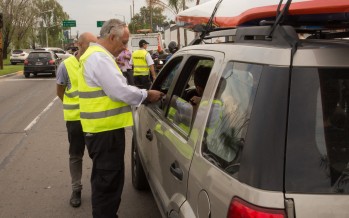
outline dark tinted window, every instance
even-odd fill
[[[47,52],[40,53],[38,52],[33,52],[29,54],[28,58],[43,58],[48,59],[52,58],[51,54]]]
[[[13,49],[12,54],[19,54],[23,53],[23,50],[14,50]]]
[[[263,67],[259,65],[240,63],[236,63],[230,62],[227,66],[218,85],[207,122],[203,144],[203,156],[211,162],[231,175],[236,176],[239,170],[242,151],[244,147],[245,137],[249,122],[252,106],[255,98],[260,75]]]
[[[290,192],[311,193],[349,193],[349,110],[349,69],[295,69],[292,77],[287,148],[286,177],[286,190]]]

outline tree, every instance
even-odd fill
[[[40,41],[41,46],[45,44],[46,29],[42,28],[44,27],[48,28],[48,34],[50,41],[57,45],[62,28],[60,26],[63,20],[68,18],[68,16],[63,10],[61,6],[54,0],[49,0],[45,1],[41,0],[4,0],[0,2],[0,9],[3,13],[3,56],[5,60],[9,51],[9,47],[11,46],[15,48],[22,48],[35,47],[37,41]],[[52,10],[49,14],[45,12]],[[37,40],[37,36],[39,36],[39,40]],[[38,31],[38,26],[41,27]]]
[[[166,21],[167,17],[163,15],[163,9],[159,7],[155,7],[151,9],[150,9],[149,5],[148,7],[143,7],[141,8],[139,13],[135,14],[132,19],[130,25],[129,23],[129,28],[131,33],[137,33],[137,30],[142,29],[149,29],[154,30],[154,26],[162,26],[168,23]],[[152,11],[153,16],[151,17],[150,15]]]
[[[3,58],[7,60],[8,49],[10,44],[14,38],[15,34],[18,34],[22,36],[29,32],[30,22],[31,19],[27,19],[27,21],[24,21],[24,15],[32,9],[33,1],[31,0],[4,0],[0,2],[0,9],[2,10],[3,14]]]
[[[47,36],[51,46],[56,47],[60,47],[62,44],[63,36],[62,38],[63,27],[61,27],[63,20],[67,20],[69,18],[68,14],[64,12],[62,6],[54,0],[45,0],[47,1],[40,0],[36,0],[37,16],[37,26],[39,27],[36,36],[37,40],[41,46],[46,45],[46,30],[47,32]]]

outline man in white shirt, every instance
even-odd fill
[[[118,19],[112,19],[105,22],[102,27],[100,32],[100,36],[96,43],[90,45],[84,54],[80,59],[81,71],[79,78],[79,99],[81,123],[85,134],[85,140],[89,155],[93,162],[92,172],[91,177],[93,217],[118,217],[117,212],[120,204],[124,181],[125,127],[133,126],[132,113],[130,105],[137,106],[141,104],[144,100],[151,102],[155,102],[161,99],[164,94],[155,90],[147,90],[128,85],[125,78],[115,62],[115,58],[125,49],[128,43],[130,33],[126,24]]]

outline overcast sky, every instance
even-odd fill
[[[130,7],[132,4],[132,0],[57,0],[58,4],[62,5],[64,11],[70,16],[70,20],[76,20],[77,27],[71,27],[71,35],[75,35],[78,30],[80,34],[84,32],[91,32],[97,35],[99,35],[100,28],[97,28],[97,21],[104,21],[113,18],[117,18],[123,21],[123,15],[127,23],[130,23],[131,11]],[[135,9],[134,14],[139,13],[140,8],[146,5],[146,0],[133,0]],[[167,16],[171,16],[170,14]]]

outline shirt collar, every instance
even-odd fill
[[[91,42],[90,45],[91,46],[98,46],[102,48],[115,59],[116,57],[107,50],[106,48],[101,45],[100,44]]]

